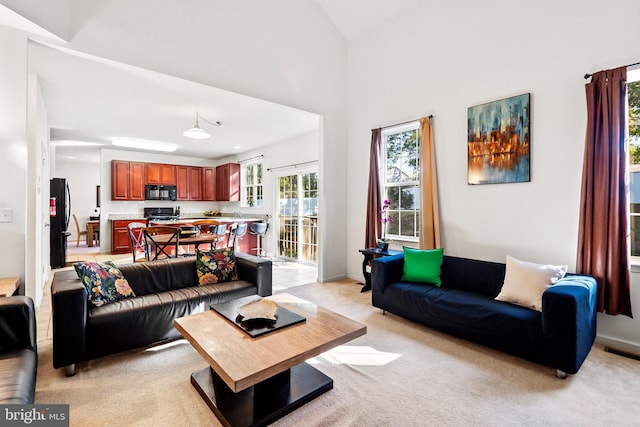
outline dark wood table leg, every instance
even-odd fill
[[[237,393],[233,392],[211,368],[205,368],[191,374],[191,382],[201,396],[222,424],[226,426],[265,426],[282,417],[333,388],[333,380],[307,363],[303,363],[262,382]]]
[[[367,267],[373,259],[373,256],[368,254],[364,254],[364,261],[363,259],[362,269],[363,275],[365,279],[365,283],[360,292],[365,292],[371,290],[371,273],[367,271]]]

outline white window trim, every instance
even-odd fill
[[[420,124],[419,120],[417,120],[390,127],[383,128],[381,132],[382,143],[384,144],[383,149],[382,167],[380,168],[381,196],[381,200],[386,199],[386,190],[388,186],[386,179],[387,164],[386,147],[386,136],[413,130],[420,131]],[[402,235],[396,235],[387,233],[386,238],[395,242],[419,242],[419,237],[413,237]],[[416,181],[407,181],[399,183],[394,183],[394,186],[415,186],[420,187],[420,180]],[[418,213],[421,208],[418,207]]]
[[[241,188],[240,207],[247,208],[263,208],[265,203],[264,196],[264,190],[265,186],[264,180],[265,176],[264,175],[265,171],[264,164],[262,160],[255,160],[257,161],[246,162],[241,164]],[[256,205],[250,206],[245,199],[246,188],[248,187],[246,180],[246,168],[250,166],[255,166],[260,164],[262,168],[262,182],[259,184],[257,184],[257,168],[255,168],[255,182],[252,186],[255,190],[258,187],[262,187],[262,195],[263,197],[261,205]],[[254,191],[254,194],[257,194],[257,191]]]
[[[631,83],[635,82],[640,81],[640,68],[635,68],[637,69],[627,71],[627,83]],[[634,271],[640,271],[640,256],[633,256],[629,255],[629,262]],[[631,212],[630,195],[631,194],[627,193],[628,205],[627,211],[630,220],[631,216],[640,216],[640,213],[634,214]],[[629,164],[628,173],[640,171],[640,165],[633,165]],[[629,253],[630,251],[630,244],[631,232],[630,228],[631,224],[629,220],[628,238],[629,244]],[[628,192],[630,187],[627,186]],[[628,117],[627,113],[625,117]]]

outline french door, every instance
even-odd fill
[[[280,176],[277,181],[278,186],[277,193],[277,213],[278,231],[277,248],[279,257],[300,262],[317,264],[318,230],[319,223],[318,212],[318,174],[315,170]]]

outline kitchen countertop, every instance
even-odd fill
[[[259,215],[249,215],[240,217],[234,216],[205,216],[201,214],[182,214],[179,219],[173,220],[154,220],[154,222],[171,224],[172,223],[180,223],[204,219],[213,219],[225,222],[248,222],[263,221],[267,219],[263,216]],[[146,218],[142,214],[137,213],[133,214],[110,214],[107,219],[111,221],[120,220],[135,220],[146,221]]]
[[[241,222],[259,222],[264,221],[264,218],[250,217],[223,217],[225,216],[217,217],[204,217],[197,217],[199,218],[191,217],[181,217],[180,219],[160,220],[153,220],[152,222],[155,224],[171,225],[172,224],[181,224],[190,222],[201,219],[211,219],[226,223]]]

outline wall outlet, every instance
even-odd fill
[[[0,208],[0,223],[6,223],[11,222],[13,221],[12,216],[12,209],[10,208]]]

